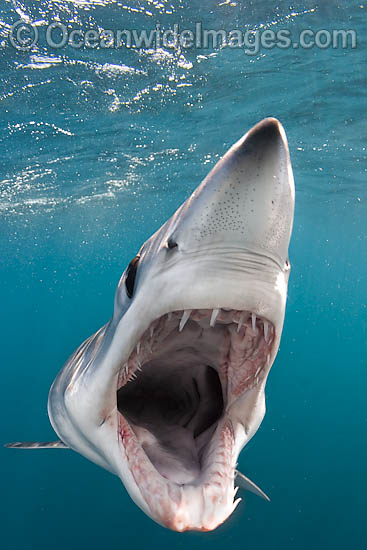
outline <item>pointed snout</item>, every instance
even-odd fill
[[[288,147],[286,135],[283,127],[277,118],[269,117],[264,119],[251,128],[233,147],[238,146],[243,149],[243,153],[249,153],[254,152],[258,154],[262,151],[266,153],[269,149],[276,148],[284,149],[288,152]]]
[[[287,259],[289,242],[292,228],[294,209],[294,184],[286,134],[280,122],[274,118],[267,118],[257,124],[236,143],[229,150],[211,171],[187,203],[178,231],[184,239],[186,246],[194,246],[199,243],[212,241],[239,247],[272,257],[283,266]]]

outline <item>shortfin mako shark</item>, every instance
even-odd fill
[[[267,499],[258,487],[236,469],[240,452],[260,426],[265,413],[265,384],[279,347],[284,319],[289,271],[288,249],[294,216],[294,182],[285,131],[277,119],[267,118],[256,125],[229,149],[199,186],[170,219],[146,242],[124,272],[116,290],[112,319],[79,347],[66,363],[51,386],[48,403],[50,421],[60,440],[52,443],[14,443],[7,446],[21,448],[71,448],[120,477],[132,499],[147,515],[160,524],[176,531],[192,530],[211,531],[226,520],[238,504],[236,482]]]

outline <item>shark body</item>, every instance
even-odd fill
[[[287,142],[283,127],[276,119],[268,118],[259,123],[234,144],[177,212],[146,242],[124,272],[116,290],[113,318],[78,348],[59,373],[50,390],[48,408],[51,423],[61,441],[39,444],[38,448],[70,448],[119,476],[134,502],[155,521],[173,530],[213,530],[231,514],[237,505],[235,484],[237,459],[242,449],[258,429],[265,413],[265,384],[278,350],[284,319],[289,271],[288,248],[292,230],[294,207],[294,184]],[[17,443],[13,447],[36,448],[36,443]],[[262,492],[242,475],[249,489]]]

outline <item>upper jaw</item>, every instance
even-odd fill
[[[271,322],[275,328],[275,338],[280,337],[284,318],[288,276],[287,269],[281,268],[271,259],[245,250],[237,247],[219,249],[209,248],[202,252],[188,254],[184,251],[178,251],[172,259],[166,259],[163,252],[158,256],[143,252],[140,262],[136,295],[126,312],[115,312],[116,317],[115,330],[111,347],[111,354],[120,354],[120,360],[127,359],[135,346],[149,326],[156,320],[169,312],[189,310],[228,308],[233,310],[248,311]],[[130,343],[128,348],[126,342]]]
[[[233,403],[243,392],[259,382],[269,371],[277,350],[277,340],[276,328],[268,319],[260,317],[253,312],[246,310],[239,310],[226,307],[209,309],[188,309],[169,312],[154,320],[135,343],[128,357],[121,360],[117,382],[117,390],[139,376],[142,366],[154,357],[162,357],[161,347],[164,342],[164,353],[173,353],[177,347],[195,349],[195,354],[217,371],[225,391],[226,406],[230,407]],[[252,356],[254,351],[258,365],[254,371],[256,375],[250,384],[239,377],[239,365]],[[236,364],[236,380],[228,380],[228,365]],[[261,372],[256,372],[261,362]]]

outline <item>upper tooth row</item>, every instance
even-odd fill
[[[193,310],[184,310],[181,317],[178,328],[179,332],[183,330],[191,315]],[[237,332],[239,332],[244,323],[249,319],[249,312],[243,311],[237,320],[233,318],[233,322],[237,323]],[[221,310],[220,308],[214,308],[211,314],[209,323],[211,328],[215,327],[216,322]],[[268,321],[263,320],[264,338],[266,343],[269,343],[271,336],[270,327]],[[132,379],[137,376],[134,372],[129,373],[128,363],[127,362],[122,370],[124,378]],[[139,341],[136,346],[136,368],[141,369],[137,356],[139,356],[141,349],[141,342]],[[257,317],[255,313],[251,313],[251,325],[254,332],[256,329]],[[152,339],[154,332],[154,327],[152,324],[149,329],[150,338]],[[173,314],[169,313],[167,316],[169,322],[171,319]],[[228,313],[227,309],[222,311],[224,311]],[[147,343],[147,345],[151,345]]]
[[[190,317],[192,310],[184,310],[178,328],[179,332],[181,332],[185,326]],[[245,311],[241,313],[241,314],[238,320],[232,320],[238,324],[237,329],[238,333],[241,327],[248,318],[249,314]],[[216,321],[221,310],[218,308],[213,308],[210,319],[210,327],[215,327]],[[264,320],[263,322],[264,332],[264,337],[267,344],[269,340],[269,325],[268,321]],[[257,318],[255,313],[251,313],[251,324],[254,331],[256,330],[256,326]]]
[[[181,332],[189,319],[192,312],[192,310],[184,310],[183,313],[182,317],[179,324],[179,331]],[[214,314],[214,309],[213,312]]]
[[[178,328],[179,332],[183,330],[190,317],[193,310],[184,310],[181,317]],[[237,332],[239,332],[243,324],[247,321],[249,314],[248,312],[244,311],[237,320],[233,318],[233,322],[237,323]],[[214,328],[218,317],[221,311],[220,308],[214,308],[212,311],[209,324],[210,324],[210,327]],[[269,325],[268,321],[264,320],[263,322],[264,332],[264,339],[268,344],[270,335]],[[251,316],[251,322],[252,328],[255,332],[256,328],[257,319],[256,314],[252,313]],[[136,352],[138,356],[141,349],[141,344],[139,340],[136,347]],[[152,339],[154,332],[154,328],[152,324],[149,329],[150,337]],[[172,313],[168,313],[168,320],[172,319]]]

